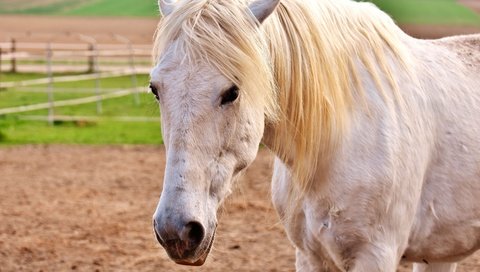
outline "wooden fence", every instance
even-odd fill
[[[119,43],[98,43],[92,38],[83,38],[89,42],[66,43],[62,42],[19,42],[15,39],[5,42],[0,42],[0,89],[16,89],[31,86],[45,84],[44,90],[48,96],[48,102],[44,103],[14,107],[0,109],[0,115],[15,114],[43,109],[49,109],[48,116],[30,117],[30,120],[47,120],[51,123],[60,117],[64,119],[76,119],[80,117],[70,116],[55,116],[55,108],[91,103],[97,103],[97,114],[102,114],[102,100],[110,99],[133,94],[137,106],[139,102],[139,89],[137,79],[137,74],[148,74],[151,67],[151,45],[133,44],[126,38],[118,36]],[[94,96],[60,101],[55,101],[53,92],[58,92],[54,87],[54,83],[79,81],[82,80],[95,80]],[[132,85],[130,89],[105,92],[101,87],[100,80],[107,77],[131,76]],[[44,78],[20,81],[5,82],[2,78],[2,72],[14,73],[19,72],[35,72],[46,73]],[[133,117],[123,116],[119,121],[132,121],[151,120],[152,118]],[[69,75],[55,76],[56,72],[68,73],[73,72],[82,72],[77,75]],[[88,117],[93,120],[98,117]]]
[[[7,42],[0,42],[0,71],[9,72],[48,72],[46,69],[46,63],[51,61],[53,70],[64,72],[76,72],[83,71],[89,73],[101,70],[113,70],[118,66],[142,66],[146,67],[150,66],[151,60],[151,45],[133,44],[128,42],[121,44],[74,43],[36,42],[38,43],[26,42],[18,42],[15,38]]]

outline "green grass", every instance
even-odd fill
[[[47,89],[47,84],[34,86],[40,90],[44,89],[46,93],[30,92],[19,92],[20,89],[13,89],[0,91],[0,108],[19,106],[21,105],[48,102]],[[85,81],[53,83],[54,90],[60,90],[64,88],[75,91],[75,89],[92,89],[91,93],[59,92],[54,92],[55,100],[71,99],[86,96],[94,95],[95,80],[83,80]],[[119,77],[105,78],[100,80],[100,87],[107,89],[127,89],[132,87],[131,76],[123,76]],[[42,74],[27,74],[1,73],[1,80],[5,82],[15,81],[47,77]],[[137,75],[138,89],[145,94],[146,88],[148,85],[149,79],[148,75]],[[148,98],[152,98],[149,95]]]
[[[155,123],[138,123],[116,122],[103,121],[93,124],[80,125],[73,123],[58,123],[52,127],[45,122],[23,121],[13,117],[0,118],[0,146],[5,145],[32,144],[50,144],[54,143],[71,144],[161,144],[162,140],[160,130],[160,125]]]
[[[41,110],[17,114],[0,116],[0,145],[25,144],[46,144],[53,143],[76,144],[161,144],[160,122],[115,122],[107,118],[120,116],[159,117],[159,111],[158,106],[152,95],[145,90],[149,80],[147,75],[138,75],[139,89],[140,105],[136,104],[133,95],[102,101],[103,114],[97,115],[95,103],[66,107],[55,108],[55,115],[82,116],[98,116],[103,118],[97,122],[56,122],[54,126],[42,121],[24,121],[21,116],[47,116],[48,110]],[[10,89],[0,91],[0,108],[47,102],[48,98],[47,93],[22,91]],[[55,100],[62,100],[90,96],[95,93],[62,92],[62,87],[71,90],[87,88],[93,88],[96,82],[92,80],[76,82],[64,83],[54,83],[54,89],[60,91],[55,93]],[[130,76],[101,79],[101,87],[117,89],[131,88]],[[45,77],[40,74],[2,74],[2,81],[6,78],[10,81]],[[46,89],[46,85],[38,85],[39,89]]]
[[[124,16],[147,17],[155,17],[159,16],[159,13],[156,0],[86,0],[82,1],[76,0],[67,0],[47,2],[39,1],[35,4],[26,5],[21,3],[14,7],[15,3],[8,6],[0,0],[0,13],[9,14],[24,14],[47,15],[64,15],[87,16]]]
[[[90,16],[147,16],[155,17],[159,16],[158,5],[156,0],[97,0],[95,1],[91,1],[90,4],[82,6],[78,8],[66,11],[64,15]]]
[[[470,9],[460,4],[454,0],[373,0],[369,1],[374,3],[383,10],[392,15],[395,20],[401,23],[420,24],[434,24],[457,25],[473,25],[480,26],[480,16]]]
[[[0,13],[34,14],[47,15],[101,16],[125,16],[148,17],[158,17],[159,15],[157,4],[157,0],[59,0],[47,2],[40,0],[35,1],[36,4],[10,4],[7,6],[0,1]],[[370,0],[392,16],[400,23],[429,24],[475,25],[480,27],[480,16],[469,9],[460,4],[455,0]]]
[[[24,81],[23,80],[35,79],[47,77],[46,76],[45,74],[27,73],[6,73],[2,72],[1,74],[0,72],[0,78],[1,82]]]

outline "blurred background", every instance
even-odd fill
[[[150,227],[151,218],[160,192],[165,161],[161,138],[158,105],[148,91],[152,39],[159,17],[156,0],[0,0],[0,223],[0,271],[64,271],[69,270],[92,271],[192,271],[172,264],[156,243]],[[206,266],[194,271],[260,271],[293,271],[294,255],[269,201],[269,182],[271,170],[271,157],[262,149],[257,161],[247,173],[237,194],[227,204],[215,246]],[[437,38],[458,34],[480,33],[480,0],[374,0],[375,4],[391,15],[406,32],[418,38]],[[459,271],[480,271],[480,257],[476,255],[461,264]]]
[[[157,144],[162,142],[159,136],[158,110],[150,96],[145,95],[151,61],[150,54],[153,35],[159,16],[156,0],[0,0],[0,144],[43,143],[136,143]],[[374,3],[387,12],[411,35],[423,38],[436,38],[456,34],[479,32],[480,26],[480,0],[375,0]]]

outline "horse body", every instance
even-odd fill
[[[406,38],[417,65],[418,84],[405,82],[402,86],[402,94],[408,107],[403,110],[398,107],[393,111],[384,104],[372,82],[364,82],[370,111],[353,111],[349,137],[345,137],[340,149],[330,166],[326,177],[323,168],[316,174],[315,187],[305,195],[299,208],[286,224],[287,233],[297,248],[297,270],[302,271],[314,271],[324,269],[328,271],[393,271],[401,260],[432,264],[454,262],[469,255],[480,247],[480,142],[480,129],[478,117],[480,113],[480,76],[479,48],[480,35],[430,41]],[[283,216],[288,206],[287,193],[292,177],[288,166],[276,159],[272,188],[275,206]],[[454,268],[455,264],[444,264]]]
[[[423,78],[423,84],[430,101],[430,110],[434,116],[433,137],[434,149],[430,151],[430,161],[426,171],[422,192],[421,205],[417,211],[415,224],[412,230],[411,239],[411,245],[405,253],[408,259],[409,254],[433,260],[457,260],[470,254],[480,247],[480,202],[477,198],[480,194],[480,131],[478,115],[480,117],[480,35],[452,38],[431,42],[425,41],[422,54],[418,58],[424,62],[423,72],[430,67],[436,67]],[[427,58],[426,52],[430,52]]]
[[[156,40],[157,65],[152,72],[152,90],[161,105],[163,133],[168,156],[163,192],[154,217],[154,228],[158,240],[177,264],[202,265],[211,248],[215,234],[217,209],[228,194],[236,178],[253,160],[261,140],[276,156],[272,186],[273,202],[297,251],[297,270],[302,271],[395,271],[400,261],[416,262],[414,271],[454,271],[457,262],[480,247],[480,106],[480,35],[425,41],[412,38],[402,32],[389,17],[372,5],[344,0],[258,0],[254,1],[182,0],[174,7],[161,0],[160,5],[164,14]]]

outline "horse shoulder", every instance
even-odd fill
[[[298,248],[307,249],[305,255],[314,254],[323,256],[322,260],[329,260],[335,267],[346,270],[359,265],[356,261],[361,258],[367,261],[362,262],[364,271],[385,271],[395,267],[407,245],[410,227],[413,223],[416,207],[420,197],[421,185],[421,170],[414,172],[406,168],[426,164],[422,161],[426,156],[407,154],[407,147],[422,149],[421,144],[415,148],[413,139],[407,139],[408,143],[404,142],[405,133],[394,123],[395,113],[387,111],[385,107],[379,106],[377,114],[360,114],[351,122],[356,124],[347,138],[327,171],[327,177],[323,170],[319,170],[312,187],[299,205],[295,220],[288,221],[285,225],[290,238]],[[285,209],[287,184],[292,181],[286,166],[275,167],[273,197],[277,207]]]

